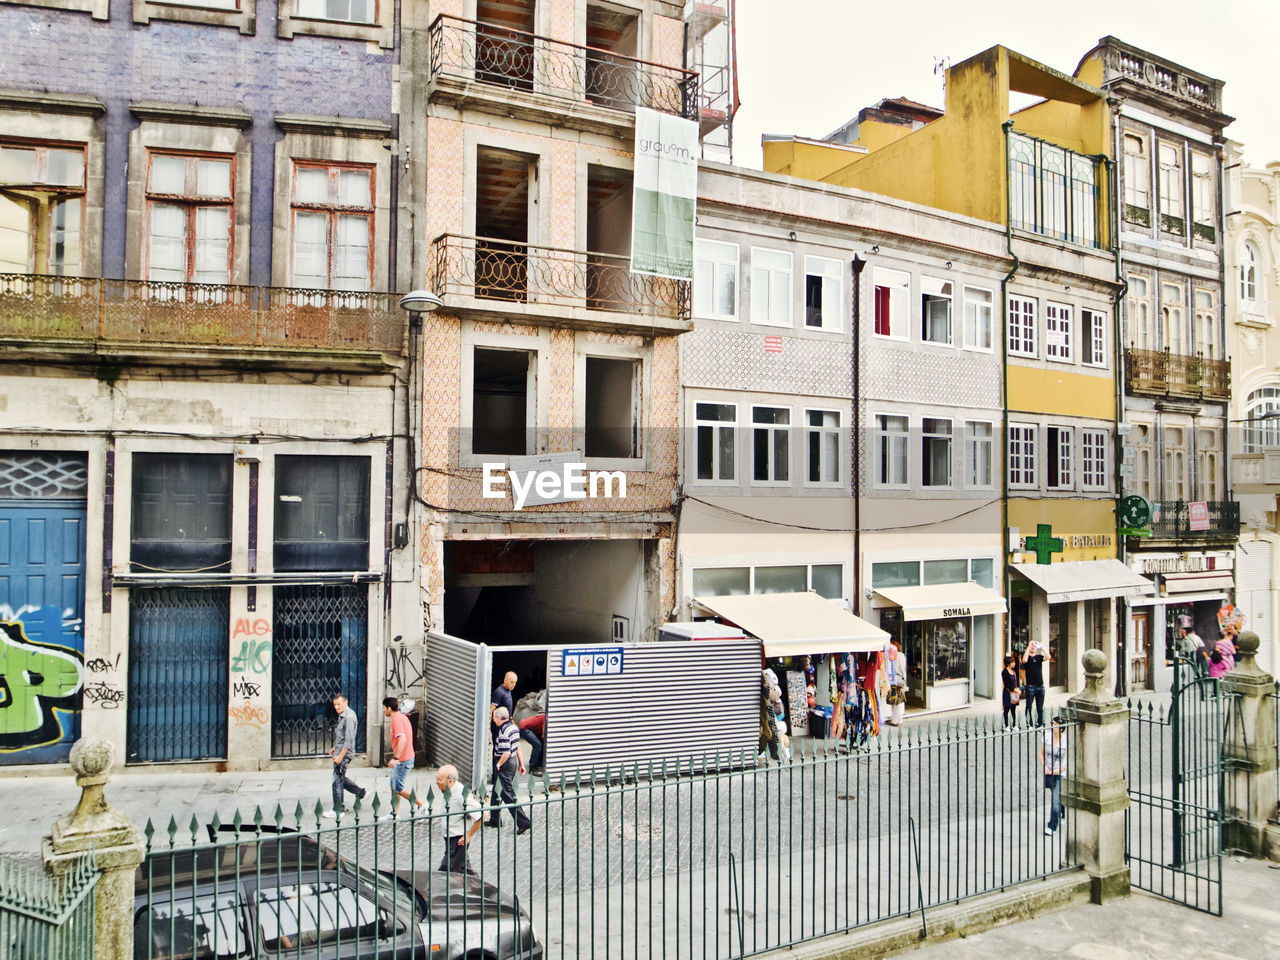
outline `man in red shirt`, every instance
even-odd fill
[[[412,727],[408,718],[399,708],[399,701],[393,697],[388,697],[383,700],[384,717],[390,718],[392,758],[388,762],[391,772],[390,779],[392,794],[392,811],[385,819],[393,819],[398,812],[399,798],[413,799],[407,785],[408,773],[413,769],[415,757]],[[420,810],[425,803],[418,798],[415,803]]]

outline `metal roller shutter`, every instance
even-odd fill
[[[553,649],[549,654],[548,675],[546,772],[552,778],[597,768],[639,765],[642,771],[648,766],[732,754],[735,760],[744,749],[753,760],[759,736],[761,648],[758,640],[630,644],[623,647],[623,673],[615,675],[565,676],[563,652]]]
[[[436,767],[449,762],[458,767],[460,783],[477,785],[487,777],[488,771],[481,763],[480,750],[487,749],[488,691],[483,688],[489,675],[489,651],[484,646],[443,634],[429,633],[427,637],[426,680],[426,703],[422,712],[426,720],[424,739],[428,760]]]
[[[1237,550],[1237,570],[1236,603],[1246,617],[1245,628],[1257,632],[1260,642],[1257,664],[1261,669],[1271,674],[1274,661],[1275,632],[1272,623],[1273,598],[1272,589],[1272,544],[1267,541],[1241,542]]]

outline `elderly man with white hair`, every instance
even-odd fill
[[[432,814],[445,813],[445,851],[437,871],[444,872],[474,874],[467,859],[467,847],[480,829],[482,821],[481,805],[474,794],[466,794],[463,787],[458,781],[458,770],[453,764],[444,764],[437,770],[435,779],[439,795],[433,799],[430,810]]]
[[[520,739],[518,727],[511,721],[508,709],[502,705],[494,709],[492,717],[497,731],[493,744],[493,783],[490,798],[491,810],[488,826],[500,827],[499,811],[496,806],[500,789],[502,803],[509,805],[517,826],[517,836],[527,832],[531,826],[531,821],[524,809],[516,804],[514,780],[517,771],[522,774],[527,771],[518,750]]]

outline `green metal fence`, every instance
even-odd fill
[[[74,863],[66,873],[51,879],[38,867],[0,858],[0,957],[4,960],[92,960],[94,953],[94,891],[99,875],[91,854]]]
[[[504,825],[483,828],[467,851],[474,878],[446,869],[446,818],[465,813],[465,800],[448,807],[432,786],[423,813],[402,802],[398,818],[385,820],[389,806],[380,794],[336,821],[324,819],[324,808],[264,811],[226,823],[147,825],[148,856],[137,877],[137,957],[203,956],[282,957],[583,958],[742,957],[919,911],[1003,888],[1074,868],[1075,813],[1067,808],[1055,832],[1045,832],[1051,813],[1041,757],[1046,731],[1004,732],[993,719],[945,724],[879,739],[851,756],[823,742],[796,740],[789,760],[758,767],[754,755],[707,757],[678,766],[639,766],[555,782],[521,779],[518,792],[533,829],[517,833],[507,804],[484,807]],[[1064,747],[1064,797],[1075,775],[1074,724],[1064,718],[1057,735]]]

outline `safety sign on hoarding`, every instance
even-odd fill
[[[562,676],[575,676],[614,675],[623,674],[624,651],[622,647],[613,647],[605,648],[596,647],[592,648],[566,649],[562,655]]]

